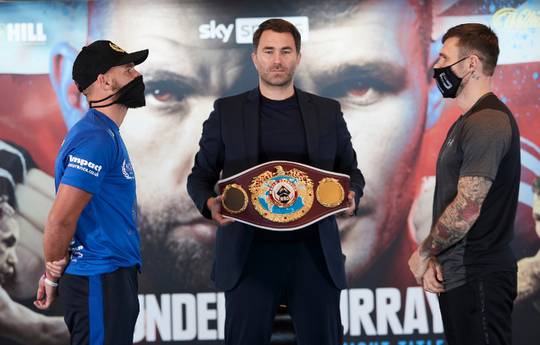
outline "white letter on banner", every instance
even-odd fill
[[[400,291],[396,288],[377,288],[376,293],[377,319],[377,335],[388,335],[388,326],[389,324],[394,335],[402,334],[403,330],[397,315],[401,307],[401,298]]]
[[[44,32],[43,23],[37,23],[36,26],[36,41],[41,42],[46,42],[47,38],[47,36]]]
[[[217,320],[217,313],[216,309],[209,309],[208,306],[209,303],[216,303],[216,293],[197,293],[197,313],[198,335],[198,340],[217,340],[217,329],[209,329],[208,324],[210,320]]]
[[[404,334],[413,334],[414,330],[418,330],[420,334],[426,334],[429,332],[427,315],[424,297],[423,288],[421,287],[410,287],[407,289],[406,302],[404,316]]]
[[[160,339],[166,341],[170,341],[171,339],[170,294],[161,294],[161,311],[155,295],[146,295],[147,325],[147,341],[156,341],[156,327],[159,331]]]
[[[196,300],[194,294],[184,293],[182,294],[178,293],[172,295],[172,322],[173,340],[177,341],[190,340],[195,340],[197,330],[196,319]],[[184,311],[184,306],[185,308],[185,314]]]
[[[363,327],[366,335],[376,335],[376,330],[370,315],[374,309],[374,301],[373,292],[369,289],[349,289],[350,311],[350,336],[356,336],[361,335],[361,328]]]
[[[340,310],[341,320],[343,328],[344,334],[347,334],[349,330],[349,304],[348,291],[350,290],[342,290],[340,296]]]
[[[225,339],[224,338],[225,314],[226,316],[225,309],[225,297],[223,292],[221,292],[217,294],[217,303],[218,321],[217,326],[218,324],[218,338],[221,340]]]
[[[142,295],[138,295],[139,307],[139,312],[136,323],[134,332],[133,341],[135,343],[139,342],[143,340],[145,335],[145,316],[146,314],[144,304],[144,295],[140,294]]]
[[[7,35],[7,41],[10,42],[18,42],[21,40],[20,35],[21,30],[20,25],[19,23],[8,23],[6,27]]]

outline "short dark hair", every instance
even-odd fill
[[[479,56],[483,63],[483,73],[489,76],[492,76],[496,68],[499,52],[499,48],[497,35],[488,26],[478,23],[468,23],[451,27],[445,34],[442,39],[443,44],[448,39],[452,37],[458,38],[458,46],[460,49],[460,53],[462,56],[471,54],[475,54]]]
[[[296,52],[299,53],[301,48],[301,37],[300,33],[296,27],[291,23],[285,20],[277,18],[272,18],[274,19],[269,19],[261,23],[258,28],[253,35],[253,47],[255,51],[258,49],[260,38],[263,32],[269,30],[280,33],[289,33],[293,36],[295,44]]]

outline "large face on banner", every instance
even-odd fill
[[[129,50],[150,49],[149,58],[136,68],[143,76],[146,87],[146,107],[130,110],[121,127],[121,133],[128,148],[137,178],[137,186],[142,245],[147,277],[151,277],[155,267],[168,266],[177,273],[165,282],[155,277],[148,279],[177,289],[211,287],[210,272],[215,232],[215,225],[201,217],[187,193],[186,184],[197,150],[203,122],[208,116],[216,99],[231,90],[242,77],[242,67],[249,62],[249,50],[236,48],[230,29],[226,34],[233,44],[224,44],[222,40],[204,40],[200,38],[199,27],[226,12],[217,4],[181,3],[165,1],[159,3],[145,2],[115,1],[111,2],[98,2],[89,12],[89,42],[104,37]],[[66,88],[65,92],[60,92],[60,98],[69,98],[70,89]],[[63,109],[64,115],[73,111],[68,107]],[[82,115],[84,109],[78,109]]]
[[[179,282],[168,282],[177,289],[212,286],[209,279],[216,226],[201,217],[187,194],[186,183],[197,150],[203,122],[208,116],[214,100],[231,90],[246,73],[256,76],[249,59],[250,48],[200,40],[198,26],[209,21],[217,10],[198,6],[194,8],[169,2],[157,6],[117,1],[90,13],[90,40],[106,37],[129,50],[150,48],[149,58],[137,68],[144,77],[147,92],[145,108],[130,110],[120,130],[128,147],[137,176],[143,246],[147,267],[152,267],[152,260],[174,267]],[[406,230],[405,222],[412,194],[409,189],[410,170],[424,124],[426,88],[425,46],[420,44],[416,11],[406,3],[380,5],[375,1],[347,8],[341,21],[314,20],[309,40],[302,49],[303,60],[297,73],[297,81],[301,87],[339,100],[352,136],[360,167],[366,178],[367,183],[358,218],[339,219],[344,251],[347,256],[347,271],[353,278],[359,276],[389,244],[397,234]],[[403,15],[386,18],[389,10]],[[222,38],[226,35],[228,26],[223,24]],[[256,84],[243,82],[244,90]]]
[[[19,236],[19,230],[18,225],[13,216],[14,212],[2,196],[0,196],[0,286],[4,284],[8,280],[14,276],[15,272],[15,265],[17,261],[17,256],[15,251],[17,240]]]
[[[114,3],[103,17],[112,17],[115,21],[103,21],[102,31],[108,37],[128,47],[141,47],[150,49],[150,55],[146,62],[137,67],[145,79],[147,107],[130,111],[122,127],[121,132],[126,143],[137,175],[137,185],[141,219],[141,231],[146,257],[155,257],[163,263],[163,254],[171,265],[177,270],[180,284],[188,284],[195,287],[211,285],[209,280],[215,229],[215,225],[201,217],[187,193],[186,184],[198,146],[198,140],[202,132],[202,123],[207,118],[215,100],[229,90],[240,77],[241,68],[247,61],[247,55],[237,48],[228,48],[220,42],[203,41],[199,37],[199,26],[209,21],[216,8],[212,10],[200,4],[193,7],[172,2],[166,2],[159,5],[141,2],[133,7],[130,1]]]
[[[426,56],[428,48],[419,29],[419,18],[415,9],[406,2],[368,2],[349,9],[348,15],[336,16],[337,20],[328,20],[318,25],[316,19],[311,21],[310,39],[302,48],[303,61],[299,71],[299,82],[317,93],[337,99],[340,103],[351,135],[359,166],[366,179],[365,194],[360,203],[358,217],[338,219],[341,233],[343,251],[347,255],[346,268],[349,275],[353,280],[366,270],[376,257],[383,252],[397,235],[406,231],[406,220],[412,197],[412,176],[411,172],[424,128],[428,79]],[[400,13],[400,16],[387,16],[386,13]]]
[[[130,110],[121,128],[137,175],[142,243],[146,269],[145,277],[150,277],[154,267],[170,266],[176,273],[171,281],[164,282],[156,276],[148,279],[178,290],[211,287],[210,274],[216,225],[200,217],[187,193],[186,180],[192,166],[202,128],[216,98],[232,92],[238,84],[244,89],[255,86],[256,74],[249,58],[251,46],[239,46],[233,43],[234,33],[229,29],[235,15],[222,20],[221,40],[202,40],[200,27],[222,13],[215,5],[210,7],[164,2],[157,6],[140,2],[135,7],[128,1],[117,1],[110,3],[100,3],[89,12],[89,41],[105,37],[129,50],[150,49],[149,58],[137,68],[145,78],[147,107]],[[406,231],[406,220],[413,193],[410,189],[412,179],[411,172],[424,125],[428,76],[426,58],[427,50],[419,24],[418,9],[403,2],[366,2],[346,8],[335,16],[338,20],[320,18],[320,10],[305,14],[313,18],[309,41],[302,46],[303,60],[298,69],[296,81],[300,87],[339,100],[357,153],[359,166],[366,178],[366,188],[357,217],[339,219],[343,250],[347,256],[346,269],[353,282],[385,251],[396,236]],[[65,100],[70,98],[67,88],[58,94],[65,114],[74,112]],[[403,15],[386,17],[385,13],[399,13]],[[246,75],[252,75],[251,82],[246,82]],[[227,36],[230,44],[223,43]]]

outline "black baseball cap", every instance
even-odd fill
[[[98,40],[87,46],[83,47],[75,59],[72,72],[72,77],[76,84],[79,91],[81,92],[88,87],[97,79],[98,75],[106,73],[110,68],[130,63],[137,65],[146,60],[149,50],[147,49],[131,53],[128,53],[112,42],[107,40]]]

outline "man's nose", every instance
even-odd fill
[[[280,65],[282,61],[282,59],[281,54],[278,53],[274,53],[272,57],[272,61],[274,65]]]
[[[141,75],[141,73],[135,69],[132,69],[132,73],[133,77],[137,77]]]
[[[6,260],[8,264],[13,265],[17,264],[18,260],[16,253],[13,251],[11,251],[8,255]]]

